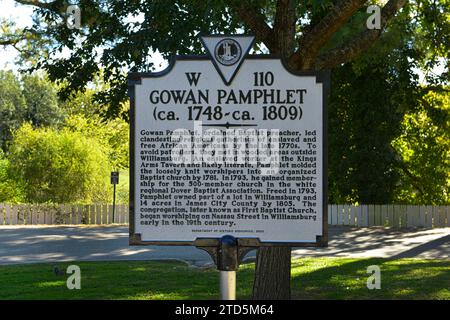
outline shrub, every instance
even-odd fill
[[[33,129],[30,124],[25,124],[15,132],[9,158],[11,163],[11,168],[15,175],[17,181],[21,181],[25,188],[25,197],[27,201],[34,203],[52,202],[57,203],[67,203],[82,202],[87,203],[107,201],[109,197],[109,185],[108,181],[110,169],[107,155],[102,146],[95,138],[86,136],[79,132],[71,132],[67,129],[59,130],[48,128]]]
[[[3,153],[0,148],[0,203],[6,202],[7,203],[18,203],[23,201],[24,193],[23,187],[17,182],[12,179],[11,174],[11,168],[9,160],[5,158]]]

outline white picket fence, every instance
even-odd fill
[[[108,204],[78,205],[71,204],[69,205],[55,205],[41,204],[37,205],[31,204],[14,205],[6,204],[0,204],[0,225],[61,225],[84,224],[110,224],[115,223],[124,224],[128,224],[128,205],[116,205],[116,208],[113,222],[113,206]]]
[[[404,205],[362,205],[358,206],[348,205],[328,205],[328,225],[336,225],[362,227],[375,226],[387,226],[399,228],[422,227],[429,228],[450,227],[450,206],[426,206]],[[0,225],[53,225],[90,224],[110,224],[115,223],[128,224],[128,205],[117,205],[113,221],[112,205],[108,204],[80,205],[32,205],[28,204],[20,205],[0,204]]]
[[[419,227],[430,228],[450,227],[450,206],[429,206],[407,205],[362,205],[358,206],[350,205],[328,205],[328,221],[329,225],[337,225],[361,227],[376,226],[381,226],[401,228]]]

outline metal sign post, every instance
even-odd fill
[[[236,300],[236,271],[220,271],[220,284],[221,300]]]
[[[115,215],[116,197],[116,186],[119,182],[119,173],[118,171],[116,172],[111,172],[111,176],[110,179],[114,189],[113,192],[113,207],[112,218],[113,224],[115,221]]]
[[[236,300],[236,272],[238,268],[237,242],[235,238],[227,235],[220,239],[220,244],[218,266],[217,266],[220,273],[220,284],[221,300]]]

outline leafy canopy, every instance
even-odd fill
[[[56,86],[43,76],[36,74],[26,74],[19,77],[11,71],[6,71],[0,70],[0,145],[5,151],[12,138],[12,133],[24,123],[29,122],[33,127],[52,126],[57,126],[62,123],[65,114],[64,110],[60,107],[57,95],[57,90]]]
[[[76,1],[81,11],[81,29],[69,29],[65,23],[68,3],[63,0],[47,1],[15,0],[20,4],[34,7],[34,24],[31,28],[20,30],[5,22],[5,31],[0,38],[0,44],[13,45],[24,52],[22,61],[36,69],[46,69],[51,80],[63,83],[60,91],[62,98],[67,98],[75,91],[84,91],[88,83],[101,73],[107,86],[96,94],[96,100],[109,107],[104,114],[110,118],[121,114],[126,117],[126,111],[120,107],[126,99],[126,72],[151,71],[153,66],[151,59],[157,51],[167,58],[175,54],[198,54],[203,50],[198,39],[199,33],[235,33],[250,32],[255,34],[257,39],[255,49],[280,55],[286,58],[293,69],[324,69],[334,68],[363,55],[376,44],[380,54],[386,55],[398,44],[401,37],[406,37],[410,50],[408,57],[420,67],[427,71],[428,81],[438,84],[448,80],[448,53],[450,49],[450,0],[399,0],[377,1],[351,0],[250,0],[246,1],[232,0],[120,0],[116,1],[94,0]],[[367,13],[366,8],[371,2],[381,5],[381,30],[370,30],[366,28]],[[439,74],[435,75],[431,72],[440,62],[441,66]]]

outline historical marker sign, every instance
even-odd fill
[[[192,244],[198,238],[219,238],[227,234],[237,238],[257,239],[263,245],[327,245],[326,150],[326,120],[325,99],[328,88],[327,73],[316,72],[295,74],[288,71],[280,58],[263,55],[248,55],[254,38],[247,36],[204,36],[202,40],[209,54],[205,56],[182,56],[175,59],[165,71],[158,73],[137,73],[129,75],[129,89],[131,101],[131,118],[130,227],[130,244]]]

